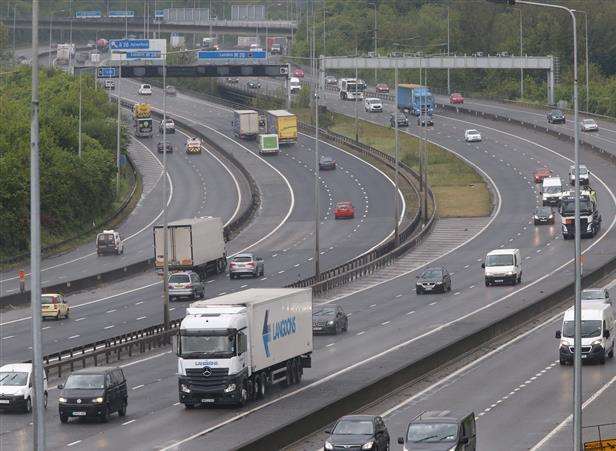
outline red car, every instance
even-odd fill
[[[464,102],[464,97],[459,93],[455,92],[450,95],[450,104],[463,104]]]
[[[298,68],[294,70],[293,75],[295,77],[303,78],[304,77],[304,73],[303,69],[299,68]]]
[[[335,207],[334,215],[336,219],[340,219],[347,218],[351,219],[354,218],[354,214],[355,210],[351,202],[338,202]]]
[[[390,91],[388,84],[384,83],[380,83],[376,85],[376,92],[381,93],[389,93]]]
[[[552,175],[552,171],[546,168],[543,168],[538,170],[534,171],[533,176],[534,182],[537,184],[542,182],[544,178],[551,177]]]

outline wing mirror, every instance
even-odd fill
[[[404,438],[402,437],[398,437],[397,442],[399,444],[403,445],[404,443]]]
[[[62,390],[64,387],[64,385],[62,384],[58,384],[57,387],[57,389]]]
[[[610,338],[610,331],[608,330],[604,330],[603,336],[607,339]]]
[[[560,339],[562,338],[562,334],[560,330],[558,330],[557,332],[556,330],[555,337],[556,339]]]
[[[485,269],[485,263],[482,263],[481,265],[482,266],[480,267]]]

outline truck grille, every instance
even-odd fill
[[[211,374],[208,376],[203,375],[204,369],[200,368],[186,369],[187,381],[193,390],[202,391],[207,391],[219,389],[222,390],[226,386],[228,375],[228,368],[209,368]]]

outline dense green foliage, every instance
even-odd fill
[[[447,51],[447,16],[449,7],[450,31],[450,52],[460,55],[481,52],[493,55],[499,52],[520,53],[520,14],[522,19],[523,39],[523,53],[530,55],[556,55],[560,64],[560,82],[556,98],[570,101],[572,73],[572,36],[571,19],[565,11],[523,5],[514,7],[493,4],[483,0],[377,0],[377,42],[379,55],[386,55],[394,51],[409,53],[439,54]],[[313,16],[312,9],[300,9],[300,28],[296,34],[293,55],[305,57],[309,55],[309,37],[315,24],[317,55],[342,55],[365,54],[374,50],[374,15],[373,0],[324,0],[325,12],[321,1],[315,4]],[[616,41],[616,0],[558,0],[552,2],[588,12],[589,50],[591,67],[590,110],[616,116],[616,53],[613,46]],[[451,89],[503,98],[516,98],[520,96],[520,71],[486,71],[457,70],[451,72]],[[526,71],[524,98],[540,101],[546,101],[545,71]],[[578,13],[578,24],[580,83],[585,84],[584,58],[585,16]],[[431,70],[429,74],[429,84],[441,92],[447,87],[446,71]],[[418,71],[404,71],[400,77],[403,82],[419,82]],[[381,71],[378,76],[379,81],[393,82],[393,71]],[[372,81],[375,71],[364,71],[361,76]],[[585,107],[585,90],[580,88],[580,104]]]
[[[78,132],[79,78],[73,78],[62,72],[40,72],[40,156],[41,216],[43,245],[59,237],[64,237],[89,225],[110,209],[115,197],[115,107],[109,103],[106,93],[101,88],[95,92],[91,78],[82,78],[82,158],[78,158]],[[0,77],[0,179],[0,246],[2,257],[28,250],[29,234],[30,109],[31,87],[30,68],[20,68],[16,72]]]

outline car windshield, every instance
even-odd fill
[[[470,134],[478,134],[480,133],[476,130],[468,130],[467,133]]]
[[[254,259],[250,256],[238,256],[233,259],[234,262],[250,262]]]
[[[550,113],[554,116],[561,116],[564,114],[561,111],[555,110]]]
[[[601,334],[602,324],[602,320],[581,320],[581,337],[584,338],[599,337]],[[574,337],[575,325],[574,321],[565,321],[563,325],[562,337],[572,338]]]
[[[549,216],[551,213],[551,209],[548,207],[540,207],[536,209],[535,214],[539,216]]]
[[[27,379],[29,374],[25,372],[0,372],[0,386],[22,386],[26,385]]]
[[[513,255],[509,254],[504,254],[502,255],[491,255],[487,256],[485,265],[486,267],[501,266],[513,266]]]
[[[559,186],[547,186],[543,188],[543,192],[545,193],[552,194],[560,193],[562,188]]]
[[[57,303],[58,301],[58,297],[54,295],[42,295],[41,298],[41,302],[42,304],[46,304]]]
[[[66,389],[104,389],[104,375],[100,374],[75,374],[69,376],[64,387]]]
[[[586,119],[582,121],[585,125],[586,124],[590,125],[595,124],[595,121],[591,119]]]
[[[235,339],[234,335],[213,335],[207,332],[201,333],[190,333],[188,336],[180,331],[180,344],[179,342],[180,357],[187,358],[224,358],[233,356],[235,353]]]
[[[372,421],[366,420],[340,420],[336,425],[332,433],[340,435],[369,435],[373,434],[374,430]]]
[[[169,283],[189,283],[190,279],[188,275],[186,274],[173,274],[175,275],[171,275],[169,279]]]
[[[422,278],[430,279],[439,278],[442,276],[442,271],[439,269],[428,269],[422,274]]]
[[[147,89],[151,89],[151,86],[146,84],[142,86],[142,88]]]
[[[584,300],[595,300],[599,299],[601,300],[605,299],[605,296],[603,290],[597,289],[586,289],[588,290],[583,290],[581,293],[581,299]]]
[[[410,424],[407,433],[407,441],[414,443],[423,442],[427,443],[434,442],[447,442],[455,440],[457,435],[458,427],[456,423],[421,423],[419,424]]]
[[[317,310],[313,313],[313,317],[317,318],[326,317],[331,317],[335,315],[336,308],[323,308],[321,309]]]

